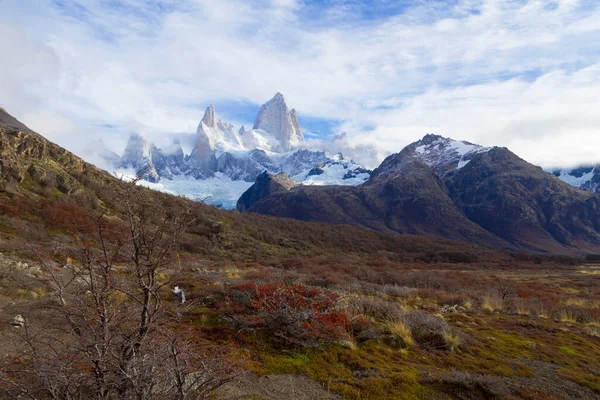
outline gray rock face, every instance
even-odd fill
[[[133,134],[130,138],[127,146],[118,164],[119,168],[133,168],[137,174],[152,182],[158,182],[161,178],[172,179],[174,175],[180,175],[189,171],[179,140],[175,140],[168,150],[163,150],[157,147],[138,134]]]
[[[213,150],[207,128],[215,128],[214,106],[210,105],[207,109],[197,129],[196,137],[196,141],[192,152],[189,158],[199,161],[208,159],[212,154]]]
[[[304,137],[300,129],[295,109],[289,110],[282,93],[277,93],[273,98],[263,105],[260,109],[254,125],[253,129],[261,129],[273,135],[281,144],[284,151],[288,151],[293,148],[304,142]]]
[[[171,179],[176,175],[181,175],[186,173],[189,168],[186,163],[184,154],[180,142],[176,139],[173,143],[170,149],[166,149],[164,150],[152,145],[152,160],[155,169],[160,177],[163,177],[167,179]]]
[[[137,174],[153,182],[159,181],[159,175],[154,166],[153,159],[153,153],[157,153],[155,147],[139,134],[132,134],[125,149],[118,166],[121,168],[133,168]]]
[[[289,176],[295,176],[314,166],[327,162],[329,159],[324,152],[318,152],[306,150],[299,150],[282,160],[282,172],[285,172]]]
[[[249,182],[253,182],[257,176],[265,170],[269,170],[275,168],[271,165],[271,161],[263,151],[257,150],[258,151],[242,156],[236,156],[233,154],[227,152],[222,154],[217,161],[217,171],[229,176],[233,180],[243,180]]]

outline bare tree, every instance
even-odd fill
[[[188,207],[183,209],[181,202],[171,206],[145,197],[133,181],[116,184],[110,206],[89,216],[92,229],[79,227],[76,240],[79,253],[78,262],[68,263],[59,271],[54,264],[40,259],[42,267],[55,288],[56,297],[52,310],[64,324],[36,330],[28,320],[19,335],[28,350],[28,357],[0,371],[0,381],[8,392],[29,398],[78,399],[208,399],[214,390],[236,376],[236,370],[227,360],[224,351],[199,342],[192,332],[179,328],[173,309],[177,303],[165,303],[162,296],[171,292],[168,287],[181,268],[173,248],[181,236],[194,221],[193,211]]]

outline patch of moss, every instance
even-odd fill
[[[573,356],[579,356],[580,354],[575,350],[569,347],[565,346],[562,346],[558,349],[562,352],[568,355]]]

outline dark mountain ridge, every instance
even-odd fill
[[[600,251],[600,196],[574,188],[538,167],[528,163],[505,148],[485,148],[465,142],[452,148],[454,141],[433,135],[427,135],[424,139],[385,159],[365,184],[352,188],[299,186],[272,194],[246,206],[247,211],[311,221],[318,221],[359,225],[382,231],[434,236],[476,243],[489,246],[537,252],[578,253]]]

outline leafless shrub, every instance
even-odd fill
[[[403,318],[406,323],[410,328],[414,339],[418,344],[436,348],[444,348],[446,345],[444,334],[451,329],[448,324],[443,319],[432,315],[422,311],[412,311],[405,314]]]
[[[400,304],[376,298],[368,297],[360,297],[356,296],[348,299],[348,308],[351,313],[357,315],[363,315],[374,319],[380,321],[396,320],[401,317],[402,311]]]
[[[422,311],[411,311],[404,314],[403,319],[410,329],[414,339],[419,345],[424,346],[441,349],[447,349],[453,351],[459,348],[466,348],[474,343],[474,339],[458,329],[449,325],[444,319],[427,313]]]
[[[0,372],[0,378],[8,387],[9,397],[24,396],[31,398],[78,399],[88,398],[111,399],[205,399],[211,397],[214,389],[234,378],[236,370],[227,362],[223,351],[198,345],[188,332],[178,332],[176,304],[166,305],[162,297],[179,269],[178,256],[172,250],[177,240],[194,220],[190,209],[179,210],[148,202],[136,188],[135,181],[116,186],[115,209],[122,213],[119,222],[100,211],[88,216],[89,220],[73,229],[80,250],[79,263],[68,263],[60,270],[40,256],[40,264],[54,286],[57,299],[48,318],[58,324],[37,329],[29,323],[17,331],[29,357],[9,365]]]
[[[410,297],[416,293],[418,289],[405,286],[391,285],[384,285],[383,290],[385,295],[395,297],[401,297],[403,298]]]

